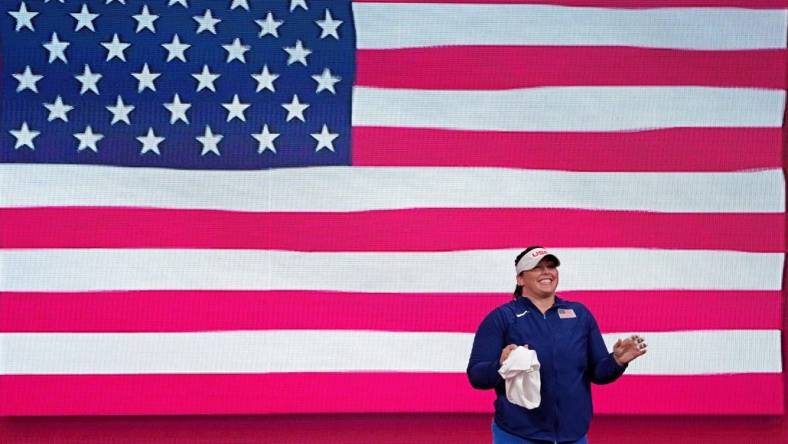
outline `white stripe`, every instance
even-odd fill
[[[432,292],[507,292],[513,290],[515,278],[513,259],[520,250],[485,250],[446,252],[358,252],[346,253],[300,252],[265,250],[135,249],[31,249],[0,251],[0,291],[68,291],[174,289],[322,290],[405,293]],[[637,290],[662,289],[780,290],[782,281],[783,253],[752,253],[728,251],[630,249],[552,249],[562,262],[560,290]]]
[[[493,168],[404,168],[348,167],[295,168],[259,171],[195,171],[94,166],[0,164],[0,207],[74,206],[113,206],[208,209],[250,211],[351,211],[412,208],[570,208],[672,212],[727,212],[740,213],[755,212],[782,213],[785,208],[785,188],[782,170],[777,169],[760,171],[713,173],[624,173],[574,172]]]
[[[667,373],[680,375],[738,373],[778,373],[782,372],[781,351],[781,332],[777,330],[701,330],[699,331],[665,332],[638,332],[646,341],[648,345],[647,354],[631,363],[626,373],[638,375]],[[612,347],[618,339],[628,337],[632,333],[612,333],[603,335],[608,349],[612,351]],[[703,316],[701,307],[693,316]]]
[[[0,333],[0,374],[107,374],[228,373],[327,372],[348,371],[446,372],[459,373],[465,371],[473,337],[468,333],[338,331],[333,330],[291,330],[287,331],[239,331],[194,333]],[[780,332],[776,330],[723,330],[643,334],[649,344],[649,352],[631,364],[626,374],[657,374],[680,375],[734,373],[777,373],[781,371]],[[621,334],[605,334],[605,341],[612,344]]]
[[[352,117],[354,126],[373,126],[505,131],[616,131],[682,127],[781,127],[785,102],[785,91],[741,88],[624,86],[620,87],[552,87],[481,91],[421,90],[354,87]]]
[[[769,48],[784,48],[786,44],[786,10],[763,10],[736,8],[684,8],[618,9],[540,5],[423,4],[377,3],[353,3],[353,9],[358,49],[425,47],[447,45],[534,45],[627,46],[661,48],[723,50]]]

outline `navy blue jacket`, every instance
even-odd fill
[[[607,349],[595,320],[589,310],[582,304],[564,300],[556,296],[554,305],[543,315],[529,299],[520,297],[495,309],[483,320],[476,333],[467,371],[472,387],[479,389],[496,389],[495,422],[503,430],[525,438],[552,441],[575,441],[587,433],[593,412],[592,407],[590,383],[604,384],[612,382],[622,375],[625,368],[618,365]],[[541,403],[538,408],[529,410],[509,402],[506,397],[504,379],[498,374],[500,354],[507,344],[525,345],[536,352],[540,363]],[[559,317],[558,309],[574,311],[575,317]]]

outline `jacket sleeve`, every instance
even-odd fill
[[[589,310],[588,314],[589,326],[588,331],[589,339],[588,343],[589,351],[589,366],[591,381],[597,384],[605,384],[613,382],[621,376],[626,369],[626,366],[620,366],[615,360],[612,353],[607,349],[598,326],[593,316]]]
[[[491,389],[504,380],[498,373],[500,366],[499,360],[505,342],[506,322],[499,308],[490,313],[482,322],[476,332],[467,369],[467,375],[472,386],[477,389]]]

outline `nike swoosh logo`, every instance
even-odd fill
[[[516,317],[522,317],[528,313],[528,310],[523,311],[525,312],[520,313],[516,313]]]

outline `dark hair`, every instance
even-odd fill
[[[530,246],[517,255],[514,262],[516,267],[520,260],[529,252],[535,249],[544,248],[540,246]],[[522,297],[522,286],[516,285],[513,296],[516,300],[517,297]]]

